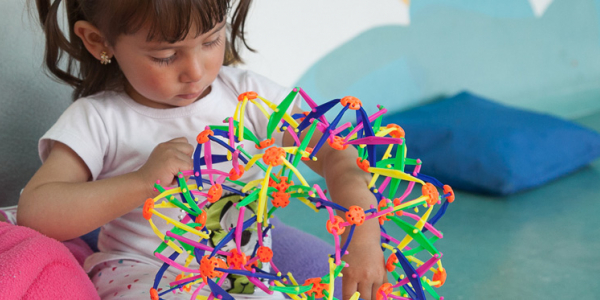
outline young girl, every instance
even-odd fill
[[[60,30],[58,16],[61,0],[36,0],[37,7],[46,38],[45,62],[48,69],[56,78],[74,87],[74,102],[39,141],[39,151],[43,164],[24,189],[18,207],[18,223],[61,241],[77,237],[101,227],[98,244],[100,251],[87,259],[85,267],[103,299],[120,298],[143,299],[147,297],[159,264],[152,254],[160,242],[142,215],[142,205],[145,199],[157,196],[152,186],[158,179],[164,186],[173,183],[177,172],[193,169],[191,158],[194,148],[190,143],[206,125],[219,124],[234,112],[238,94],[251,90],[272,101],[281,101],[290,91],[256,74],[227,66],[241,61],[236,45],[245,44],[243,29],[251,0],[240,0],[233,11],[230,25],[226,19],[231,7],[230,1],[202,0],[76,0],[64,1],[68,19],[68,38]],[[346,300],[357,290],[364,299],[374,299],[378,288],[386,280],[377,221],[372,220],[357,228],[345,260],[349,265],[343,273],[343,296]],[[325,177],[332,200],[344,206],[359,205],[366,209],[376,201],[366,186],[370,178],[355,165],[357,154],[352,149],[337,151],[326,146],[319,153],[317,161],[308,163],[311,168]],[[266,121],[257,108],[249,107],[247,113],[247,126],[263,140],[266,136]],[[275,137],[280,145],[293,146],[293,137],[281,134]],[[258,178],[260,174],[249,172],[241,179],[248,181]],[[265,298],[258,288],[250,291],[257,298]],[[165,282],[173,281],[175,274],[167,272]],[[244,148],[255,154],[258,150],[248,144]],[[178,295],[184,300],[190,295]],[[296,105],[293,112],[301,112]]]

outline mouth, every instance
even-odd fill
[[[203,90],[198,91],[200,92],[185,94],[180,94],[176,96],[176,97],[188,100],[192,100],[197,98],[202,94]]]

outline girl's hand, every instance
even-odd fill
[[[348,300],[357,290],[360,294],[360,298],[367,300],[371,299],[375,300],[379,288],[382,284],[387,282],[387,274],[385,268],[385,259],[379,241],[379,236],[375,240],[373,236],[363,232],[362,236],[358,231],[359,227],[353,237],[348,249],[349,254],[343,256],[343,260],[350,265],[342,271],[342,291],[343,299]]]
[[[158,179],[162,185],[172,185],[176,183],[176,177],[179,172],[193,169],[193,162],[192,157],[194,148],[183,136],[160,144],[156,146],[150,155],[146,163],[136,172],[144,181],[148,183],[149,190],[152,191],[152,186]]]

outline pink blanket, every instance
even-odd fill
[[[63,244],[28,228],[0,222],[0,287],[2,299],[100,299],[94,287],[80,264],[92,251],[83,241],[79,240],[68,241]]]

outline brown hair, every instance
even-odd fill
[[[74,22],[85,20],[97,27],[104,35],[108,43],[112,46],[121,34],[133,34],[147,24],[151,25],[146,39],[172,43],[185,39],[193,25],[198,35],[205,33],[224,20],[231,8],[231,0],[69,0],[64,0],[68,25],[68,36],[67,38],[59,26],[58,12],[62,0],[35,0],[40,22],[46,36],[45,65],[51,76],[74,87],[73,100],[109,89],[122,89],[125,78],[117,63],[103,65],[87,51],[79,37],[74,34]],[[251,0],[240,0],[232,14],[226,49],[224,66],[242,62],[238,48],[240,42],[251,51],[255,51],[247,45],[244,34],[245,23]],[[61,61],[67,55],[66,64]]]

